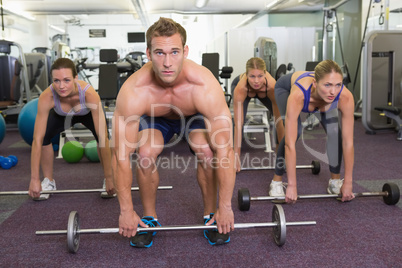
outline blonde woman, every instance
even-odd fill
[[[278,79],[275,88],[275,95],[285,127],[285,135],[278,147],[275,174],[268,193],[272,196],[285,196],[286,203],[295,203],[297,199],[296,166],[296,142],[301,133],[302,129],[300,116],[301,112],[317,114],[322,125],[327,134],[327,152],[331,175],[327,189],[327,193],[342,194],[342,201],[348,201],[354,198],[352,190],[352,177],[354,158],[353,132],[354,128],[354,102],[353,95],[343,84],[343,72],[337,63],[331,60],[326,60],[319,63],[313,72],[307,72],[299,71],[292,74],[288,74]],[[285,165],[288,183],[285,194],[281,176],[285,173]],[[343,154],[345,165],[345,172],[344,179],[340,179],[340,172]],[[338,111],[341,115],[341,125],[338,119]]]
[[[241,169],[240,161],[243,126],[246,120],[247,108],[251,98],[256,98],[262,102],[265,107],[273,114],[275,121],[278,140],[282,139],[284,135],[284,127],[280,117],[280,113],[274,96],[275,79],[267,72],[265,63],[261,58],[253,57],[248,60],[246,64],[246,72],[241,75],[238,83],[232,92],[234,107],[234,148],[236,159],[236,170],[238,173]]]

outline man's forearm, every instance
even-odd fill
[[[219,208],[231,208],[231,201],[235,184],[235,180],[234,157],[234,151],[230,148],[225,154],[221,155],[217,154],[217,160],[218,164],[217,169],[217,173],[219,188]]]
[[[115,174],[114,178],[115,182],[114,181],[117,194],[121,212],[133,210],[133,205],[131,192],[132,178],[132,169],[131,171],[129,160],[124,160],[122,161],[116,162]]]

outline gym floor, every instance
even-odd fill
[[[160,232],[155,236],[153,247],[146,249],[130,248],[128,239],[115,234],[91,234],[81,235],[80,248],[76,254],[67,253],[66,235],[36,236],[35,230],[66,230],[69,211],[78,211],[82,228],[118,228],[119,205],[117,199],[102,199],[98,193],[80,194],[53,194],[48,201],[34,201],[27,196],[0,196],[0,267],[146,267],[353,267],[402,267],[402,201],[393,206],[386,205],[380,197],[364,197],[345,203],[332,199],[300,200],[294,205],[283,205],[287,221],[317,221],[315,226],[288,226],[285,246],[279,247],[273,241],[272,228],[239,229],[231,233],[231,242],[223,246],[210,246],[201,231]],[[194,160],[185,142],[181,142],[172,148],[166,149],[161,156],[160,174],[160,185],[173,186],[172,190],[158,190],[157,209],[159,220],[162,225],[202,225],[202,199],[196,179]],[[401,141],[396,141],[396,132],[382,132],[375,135],[367,135],[361,121],[357,120],[355,126],[355,149],[354,192],[381,191],[384,183],[393,182],[402,188]],[[253,197],[267,195],[269,184],[273,176],[273,170],[259,171],[241,171],[237,176],[232,202],[236,223],[271,222],[273,203],[266,201],[252,202],[249,211],[239,211],[237,203],[237,190],[246,186]],[[28,189],[30,178],[30,148],[22,139],[17,129],[9,129],[0,147],[0,156],[16,155],[20,162],[9,170],[0,169],[1,191],[22,191]],[[54,171],[58,189],[75,189],[102,188],[103,177],[100,164],[89,162],[85,157],[78,163],[70,164],[61,159],[55,159]],[[321,160],[321,172],[317,175],[312,175],[310,170],[298,170],[298,194],[325,194],[329,176],[328,166]],[[309,165],[315,158],[308,152],[307,147],[325,153],[325,134],[320,126],[311,131],[304,131],[303,139],[297,143],[297,165]],[[262,149],[254,149],[244,143],[242,153],[243,157],[273,160],[273,156]],[[192,158],[190,168],[185,170],[182,164],[174,163],[176,157]],[[138,215],[143,215],[138,192],[133,192],[133,198]],[[256,144],[264,144],[263,134],[254,134]],[[133,186],[137,183],[134,175]]]

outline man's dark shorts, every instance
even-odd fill
[[[205,129],[204,117],[198,113],[191,116],[186,117],[182,119],[169,119],[162,117],[152,117],[145,115],[141,117],[140,122],[139,131],[147,129],[155,129],[160,130],[162,134],[164,139],[164,144],[166,144],[170,141],[174,134],[178,134],[179,136],[183,136],[188,141],[188,136],[191,131],[197,129]]]

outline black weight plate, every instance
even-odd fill
[[[250,208],[250,193],[248,189],[246,188],[242,188],[238,190],[238,205],[240,210],[243,211],[248,211]]]
[[[388,195],[383,197],[384,202],[389,205],[394,205],[398,203],[400,198],[400,191],[399,186],[393,183],[385,183],[383,186],[382,191],[384,192],[388,192]]]
[[[316,175],[320,173],[320,162],[315,160],[313,160],[311,164],[312,164],[313,168],[312,169],[312,174]]]

